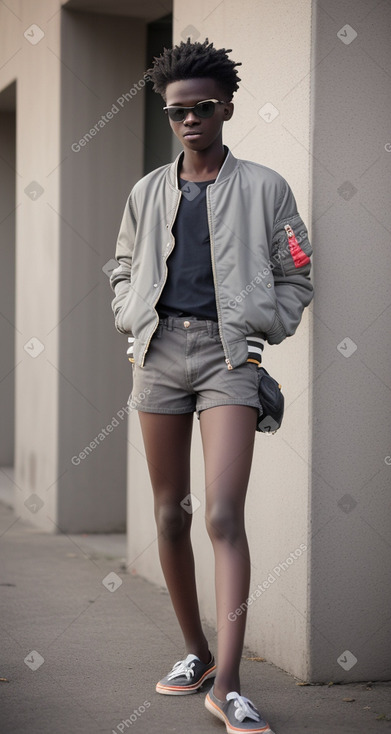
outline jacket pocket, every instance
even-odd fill
[[[122,307],[126,300],[127,295],[129,291],[130,286],[130,282],[127,280],[119,281],[115,287],[115,296],[111,303],[111,305],[114,315],[117,316],[117,314]]]
[[[269,344],[278,344],[282,342],[287,336],[287,334],[282,322],[278,313],[276,312],[271,328],[267,331],[267,340]]]
[[[132,331],[128,325],[124,326],[124,316],[127,309],[127,302],[120,307],[116,314],[115,319],[115,327],[119,332],[124,334],[133,335]]]

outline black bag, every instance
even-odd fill
[[[281,391],[281,385],[262,367],[258,367],[258,380],[259,378],[258,390],[259,398],[263,411],[262,415],[258,417],[257,431],[266,433],[273,434],[280,428],[282,422],[284,411],[284,397]]]

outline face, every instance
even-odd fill
[[[204,151],[216,142],[222,143],[222,131],[223,123],[231,118],[233,113],[233,106],[232,102],[226,102],[227,96],[222,90],[216,80],[204,78],[197,78],[169,83],[166,89],[166,106],[180,105],[191,107],[203,100],[216,99],[225,102],[225,104],[216,104],[213,116],[209,118],[200,118],[192,111],[187,111],[185,119],[181,122],[174,122],[169,118],[171,128],[184,147],[190,150]]]

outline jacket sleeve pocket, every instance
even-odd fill
[[[294,214],[296,215],[280,221],[276,224],[273,232],[272,247],[272,260],[275,264],[274,275],[288,276],[299,272],[305,275],[310,272],[311,266],[310,256],[312,255],[312,249],[308,237],[307,229],[299,214]]]
[[[300,322],[304,308],[308,306],[313,297],[313,288],[310,277],[312,249],[308,237],[308,233],[300,214],[296,213],[292,216],[278,221],[275,226],[273,232],[271,258],[274,266],[273,273],[278,312],[281,321],[288,337],[294,334]]]

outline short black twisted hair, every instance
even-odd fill
[[[191,42],[189,37],[186,42],[182,42],[170,49],[165,48],[160,56],[154,58],[153,65],[147,72],[154,85],[153,90],[165,99],[167,85],[172,82],[197,78],[211,78],[216,80],[227,96],[227,101],[231,100],[234,92],[238,89],[239,78],[235,67],[241,65],[241,62],[233,62],[227,55],[233,49],[215,49],[212,41],[210,44],[208,38],[202,43],[198,42]]]

